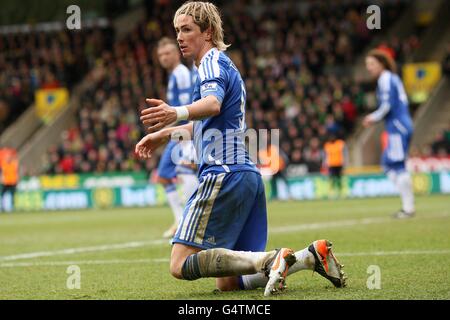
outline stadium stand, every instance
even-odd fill
[[[13,33],[0,35],[0,67],[2,71],[0,75],[0,133],[15,120],[33,103],[35,98],[34,93],[38,89],[65,87],[71,89],[95,65],[95,61],[105,49],[109,47],[113,38],[112,28],[85,28],[76,32],[66,30],[46,32],[42,31],[34,31],[27,33]]]
[[[266,2],[255,7],[247,7],[237,2],[224,5],[224,12],[233,12],[225,17],[226,34],[232,35],[225,40],[232,44],[228,53],[238,65],[246,79],[248,105],[247,122],[249,128],[281,128],[281,147],[292,163],[306,164],[310,172],[317,172],[321,166],[320,148],[330,131],[345,136],[351,133],[358,115],[365,109],[365,95],[363,86],[353,81],[347,71],[349,66],[374,36],[365,29],[365,4],[359,1],[353,1],[332,5],[325,1],[306,1],[299,4],[291,1],[285,5],[270,5]],[[43,172],[52,173],[120,171],[154,169],[157,158],[144,162],[136,159],[133,150],[133,144],[143,132],[137,121],[137,110],[143,106],[142,97],[164,97],[166,79],[163,70],[159,67],[153,50],[156,42],[163,35],[173,35],[171,11],[162,5],[153,7],[147,18],[123,41],[115,42],[113,50],[102,53],[101,60],[106,73],[102,80],[82,97],[77,119],[78,124],[62,134],[61,143],[50,148]],[[402,1],[386,3],[384,22],[387,26],[397,18],[404,5]]]
[[[385,35],[373,43],[370,48],[386,45],[394,49],[400,76],[405,77],[403,66],[407,64],[417,72],[409,72],[408,83],[418,85],[419,75],[426,74],[416,68],[422,68],[419,64],[423,62],[431,62],[436,65],[442,61],[442,45],[449,33],[449,29],[446,23],[449,13],[449,1],[436,1],[427,2],[415,1],[407,6],[401,16]],[[414,117],[415,132],[410,151],[422,149],[424,145],[429,144],[442,122],[446,123],[447,116],[445,103],[449,100],[445,97],[449,82],[440,79],[439,83],[435,83],[433,90],[426,94],[427,98],[421,102],[414,102],[414,92],[420,90],[407,89],[409,95],[410,109]],[[349,140],[350,160],[353,166],[367,166],[379,164],[381,151],[380,137],[384,126],[380,124],[366,130],[362,126],[358,125]],[[364,61],[359,61],[354,69],[354,79],[366,74],[364,68]],[[367,94],[367,105],[369,110],[374,110],[373,94]],[[439,72],[436,68],[434,75],[437,80]],[[426,72],[429,78],[434,72]]]
[[[448,128],[438,133],[433,141],[430,145],[431,151],[433,156],[447,157],[450,153],[450,123],[448,127]]]

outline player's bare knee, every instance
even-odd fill
[[[178,279],[183,279],[182,274],[182,266],[183,264],[176,260],[171,260],[170,267],[170,274],[174,277]]]

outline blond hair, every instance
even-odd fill
[[[167,37],[162,37],[158,42],[157,49],[158,47],[158,49],[167,45],[172,45],[178,48],[178,44],[177,43],[174,39]]]
[[[221,51],[225,51],[230,45],[224,44],[224,34],[222,26],[222,22],[219,11],[215,5],[211,3],[207,2],[195,1],[188,1],[181,6],[175,13],[173,22],[174,26],[177,18],[181,15],[188,15],[192,17],[195,24],[199,26],[202,33],[203,32],[210,28],[212,33],[212,43],[217,49]]]

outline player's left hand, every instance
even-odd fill
[[[157,132],[149,134],[148,134],[139,141],[136,145],[135,149],[135,153],[142,159],[146,159],[151,158],[151,157],[155,150],[161,146],[162,145],[168,142],[169,139],[168,136],[164,136],[161,132]]]
[[[363,120],[363,125],[364,127],[368,127],[372,125],[374,123],[372,119],[368,116],[366,116]]]
[[[170,106],[162,100],[156,99],[146,99],[146,103],[149,107],[141,111],[141,115],[140,120],[145,125],[150,125],[147,129],[148,132],[155,132],[160,130],[165,127],[174,123],[177,119],[177,114],[175,108]]]

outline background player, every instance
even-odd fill
[[[195,153],[189,154],[190,144],[186,142],[181,148],[182,156],[178,164],[175,164],[172,155],[178,150],[174,150],[176,143],[175,141],[170,141],[161,157],[158,168],[158,180],[164,187],[168,201],[174,215],[174,224],[162,235],[167,238],[170,238],[174,235],[183,212],[184,202],[180,198],[173,180],[177,175],[181,182],[184,195],[187,201],[197,188],[198,182],[196,174],[196,166],[192,162],[190,158]],[[167,97],[168,101],[171,106],[180,106],[190,103],[192,98],[193,82],[192,84],[193,77],[191,71],[181,63],[180,54],[177,44],[174,40],[166,37],[159,40],[157,51],[159,61],[162,67],[167,70],[169,74],[169,78],[167,90]]]
[[[386,174],[389,178],[397,187],[401,197],[402,203],[402,209],[393,215],[396,218],[408,218],[413,216],[415,212],[413,188],[410,175],[405,165],[408,154],[409,146],[413,132],[413,122],[409,112],[407,96],[404,89],[402,82],[396,73],[396,66],[392,57],[382,50],[374,49],[367,54],[366,61],[366,67],[371,76],[377,79],[377,98],[379,106],[377,110],[368,115],[364,119],[363,124],[367,127],[380,120],[384,119],[386,131],[388,135],[387,146],[382,155],[382,165]]]
[[[173,241],[170,268],[171,274],[178,279],[193,280],[204,277],[216,277],[217,287],[222,290],[248,289],[265,286],[265,296],[282,287],[289,270],[293,272],[304,269],[313,269],[339,287],[346,283],[341,268],[331,251],[331,243],[325,240],[316,241],[308,247],[295,253],[288,247],[264,253],[267,240],[267,218],[264,188],[260,174],[246,152],[242,134],[245,130],[245,87],[239,72],[233,63],[223,52],[228,46],[224,44],[221,19],[217,9],[213,4],[204,2],[186,2],[175,14],[174,23],[180,48],[184,57],[193,58],[198,68],[199,78],[194,89],[193,103],[182,107],[174,108],[157,99],[146,99],[152,107],[142,111],[141,121],[149,127],[150,134],[146,135],[136,146],[137,155],[144,158],[150,157],[154,150],[168,141],[172,135],[187,134],[194,137],[194,142],[200,161],[200,183],[198,189],[187,203],[182,220]],[[169,124],[179,120],[195,120],[179,127],[164,128]],[[232,141],[224,146],[223,141]]]

